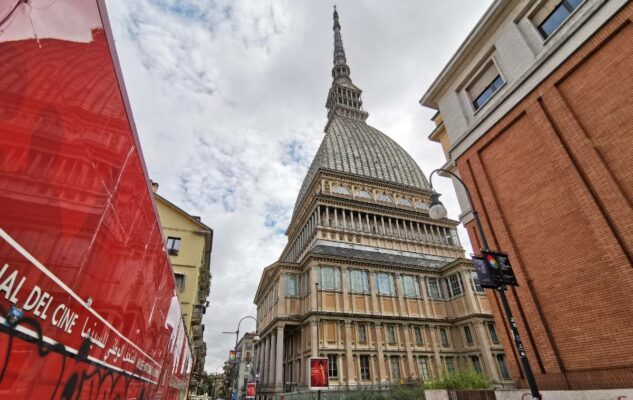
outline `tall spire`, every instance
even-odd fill
[[[335,115],[365,121],[369,114],[362,109],[361,90],[352,83],[350,76],[350,69],[347,62],[342,40],[338,13],[334,5],[333,21],[334,41],[334,54],[333,61],[334,65],[332,71],[333,82],[329,92],[326,107],[328,110],[328,118],[330,119]]]

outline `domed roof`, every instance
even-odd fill
[[[411,156],[400,146],[385,134],[367,124],[363,121],[343,117],[335,115],[327,126],[324,138],[310,167],[300,190],[295,206],[295,212],[304,198],[308,189],[319,170],[325,170],[345,173],[418,189],[430,189],[427,179]]]

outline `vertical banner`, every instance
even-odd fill
[[[256,392],[256,383],[254,382],[251,382],[247,383],[246,393],[246,397],[247,399],[251,399],[255,398]]]
[[[229,362],[231,363],[235,363],[236,361],[236,351],[234,350],[230,350],[229,355]]]
[[[328,388],[329,384],[328,375],[328,358],[317,358],[315,357],[310,359],[310,390],[318,390]]]
[[[505,253],[487,250],[483,250],[482,254],[491,272],[493,271],[496,273],[500,274],[502,282],[507,285],[518,286],[518,283],[511,267],[508,255]]]
[[[482,257],[471,255],[479,281],[481,288],[487,288],[496,289],[500,286],[501,282],[501,274],[496,274],[493,272],[495,271],[491,272],[485,259]]]

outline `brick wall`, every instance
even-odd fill
[[[633,30],[633,4],[629,3],[571,57],[457,160],[457,167],[472,193],[491,247],[509,252],[520,286],[509,290],[508,296],[533,369],[543,389],[633,387]],[[509,331],[496,294],[488,293],[503,340],[512,374],[520,384],[524,384],[517,357],[509,338]],[[479,239],[473,225],[467,227],[474,248],[480,248]]]

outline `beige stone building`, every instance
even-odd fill
[[[204,326],[202,319],[208,305],[207,298],[209,294],[211,281],[210,261],[213,237],[213,230],[200,221],[199,217],[191,215],[157,193],[158,183],[152,182],[157,209],[159,214],[167,251],[174,270],[177,292],[181,307],[183,319],[188,333],[194,356],[194,372],[200,373],[203,371],[207,348],[203,338],[204,332]]]
[[[287,231],[288,243],[277,262],[264,269],[254,301],[257,306],[258,334],[261,338],[256,347],[260,385],[258,393],[264,396],[307,388],[309,380],[309,358],[317,356],[328,357],[330,386],[376,385],[420,378],[426,380],[454,371],[473,369],[484,373],[497,383],[510,383],[503,350],[493,322],[488,301],[477,281],[471,262],[465,258],[456,231],[457,221],[446,219],[437,221],[429,218],[428,205],[433,191],[417,164],[397,143],[365,122],[369,114],[362,109],[361,90],[351,81],[340,34],[338,15],[334,12],[334,54],[333,83],[327,100],[328,118],[324,138],[300,190],[292,219]]]

